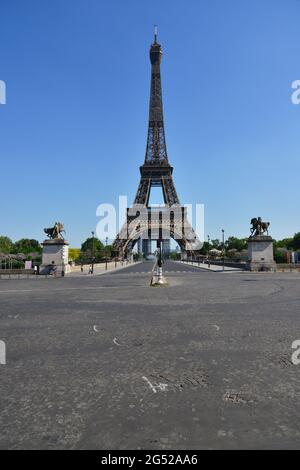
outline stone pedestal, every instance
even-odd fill
[[[273,251],[273,240],[271,236],[258,235],[248,239],[248,255],[247,268],[252,271],[276,271],[276,264],[274,260]]]
[[[53,270],[53,266],[56,267],[56,275],[61,276],[68,273],[70,268],[68,261],[69,242],[65,240],[61,239],[51,239],[45,240],[42,244],[43,248],[42,255],[42,264],[40,268],[40,274],[50,274]]]

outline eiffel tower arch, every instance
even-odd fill
[[[133,206],[127,209],[127,217],[124,225],[121,229],[113,243],[113,247],[117,255],[124,256],[131,251],[140,237],[148,240],[157,239],[163,239],[168,235],[176,240],[182,251],[193,254],[200,249],[202,245],[196,233],[191,226],[187,218],[186,208],[181,206],[173,180],[173,168],[170,164],[168,158],[164,125],[161,78],[160,66],[162,58],[162,47],[157,41],[157,32],[155,32],[154,41],[150,48],[151,78],[148,130],[145,158],[143,164],[140,168],[140,180],[134,201]],[[161,187],[165,207],[155,211],[149,207],[149,200],[152,187]]]

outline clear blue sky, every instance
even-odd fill
[[[300,78],[300,2],[296,0],[153,0],[149,2],[138,0],[0,0],[1,12],[0,45],[0,78],[7,84],[7,105],[0,105],[1,211],[0,234],[7,235],[14,240],[24,237],[43,239],[43,228],[58,220],[64,221],[71,246],[78,246],[97,225],[96,208],[101,202],[117,203],[118,195],[127,195],[131,203],[139,181],[139,165],[143,163],[146,140],[150,76],[149,47],[152,40],[154,23],[159,25],[159,41],[163,47],[162,74],[165,122],[169,159],[174,168],[174,181],[182,203],[205,203],[205,232],[216,238],[223,227],[227,235],[248,236],[250,217],[261,216],[271,222],[271,234],[278,239],[299,232],[300,161],[299,157],[300,107],[291,103],[291,82]]]

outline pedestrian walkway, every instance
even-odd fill
[[[78,277],[89,276],[89,277],[97,275],[102,275],[108,273],[118,271],[130,267],[140,264],[140,261],[136,262],[130,262],[125,260],[123,261],[117,261],[119,262],[112,261],[107,263],[100,263],[94,265],[94,270],[93,274],[89,274],[89,265],[84,266],[83,272],[81,272],[81,266],[77,266],[71,271],[67,274],[67,277]]]
[[[241,268],[240,268],[225,266],[221,265],[217,265],[202,263],[194,262],[182,261],[179,263],[184,264],[197,268],[197,267],[208,271],[215,272],[241,272],[245,270]]]

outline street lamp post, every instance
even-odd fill
[[[106,272],[107,270],[107,249],[108,237],[106,237],[105,241],[106,251],[105,249],[106,253]]]
[[[210,241],[210,237],[209,235],[207,236],[208,242],[208,255],[207,253],[208,266],[210,269],[210,264],[209,251]]]
[[[94,271],[94,255],[95,251],[94,247],[95,249],[94,244],[94,231],[91,232],[92,236],[92,267],[91,272],[93,275]]]
[[[225,232],[223,228],[222,230],[222,240],[223,256],[223,273],[225,269],[225,234],[224,236]]]
[[[157,239],[158,262],[157,260],[157,280],[158,284],[162,284],[163,280],[162,282],[162,242],[160,238],[158,241]]]

